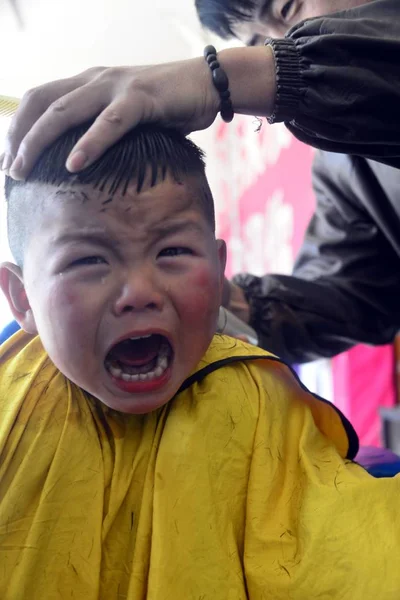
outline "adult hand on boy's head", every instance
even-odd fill
[[[26,93],[12,122],[7,138],[2,168],[16,179],[22,179],[28,174],[41,151],[69,128],[96,117],[96,121],[74,148],[67,162],[67,168],[74,173],[89,165],[102,155],[104,151],[137,124],[151,121],[174,127],[186,133],[208,127],[216,117],[219,107],[219,96],[213,86],[209,68],[202,57],[190,60],[145,67],[94,68],[68,79],[54,81],[33,89]]]
[[[6,153],[0,167],[16,179],[22,179],[27,176],[42,150],[68,129],[95,118],[94,124],[75,146],[67,162],[67,168],[73,172],[79,171],[92,163],[129,130],[141,123],[154,122],[181,130],[185,134],[208,127],[214,120],[220,108],[220,97],[213,84],[211,71],[203,57],[189,60],[143,67],[94,68],[69,79],[50,82],[32,90],[25,95],[13,120],[6,142]],[[229,78],[229,87],[235,112],[245,114],[270,115],[273,109],[276,91],[274,57],[270,47],[252,47],[248,48],[231,48],[218,53],[218,59]]]

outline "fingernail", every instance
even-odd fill
[[[6,154],[3,159],[2,165],[1,168],[4,171],[8,169],[11,165],[12,161],[12,159],[10,155]]]
[[[18,155],[17,156],[14,161],[11,165],[10,170],[10,175],[14,178],[18,178],[19,173],[21,170],[23,166],[23,160],[22,156]]]
[[[81,150],[79,150],[70,155],[66,164],[66,168],[71,172],[79,171],[85,167],[88,161],[88,158],[85,152]]]

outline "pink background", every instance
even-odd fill
[[[301,245],[306,227],[314,209],[315,201],[311,185],[311,167],[314,151],[296,140],[281,126],[269,127],[265,122],[259,133],[255,133],[255,123],[248,119],[238,117],[229,127],[222,122],[216,127],[210,179],[214,182],[213,189],[216,200],[218,232],[228,243],[228,277],[240,271],[260,275],[267,272],[290,273],[294,259]],[[392,406],[395,401],[394,354],[392,346],[374,348],[360,345],[332,360],[331,364],[335,404],[346,414],[357,430],[362,445],[380,445],[379,406]]]

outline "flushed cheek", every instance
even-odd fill
[[[217,274],[206,268],[199,268],[186,279],[185,285],[181,287],[180,300],[180,306],[186,318],[191,318],[203,321],[212,316],[213,316],[220,302],[219,294],[220,282]]]
[[[209,268],[204,267],[200,267],[193,271],[192,278],[192,284],[198,287],[203,288],[210,288],[215,287],[218,283],[218,278],[217,273]],[[214,288],[214,294],[216,291]]]

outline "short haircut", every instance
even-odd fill
[[[256,6],[256,2],[252,0],[195,0],[195,5],[200,21],[203,26],[216,34],[221,38],[226,39],[235,37],[234,26],[238,23],[245,21],[252,21]]]
[[[133,129],[111,147],[94,163],[79,173],[72,174],[65,167],[67,157],[80,137],[87,131],[91,122],[68,130],[43,152],[25,181],[18,181],[6,176],[5,187],[5,196],[8,203],[7,230],[10,249],[17,264],[22,267],[23,257],[28,235],[31,231],[35,212],[35,208],[25,198],[24,190],[32,183],[50,184],[57,187],[63,184],[78,185],[88,184],[112,196],[118,191],[124,195],[130,182],[136,181],[138,194],[142,189],[146,177],[150,174],[150,187],[154,186],[169,174],[178,183],[188,176],[198,176],[199,205],[213,229],[215,229],[215,219],[213,199],[206,178],[203,152],[190,140],[176,130],[163,128],[152,125],[143,125]]]

